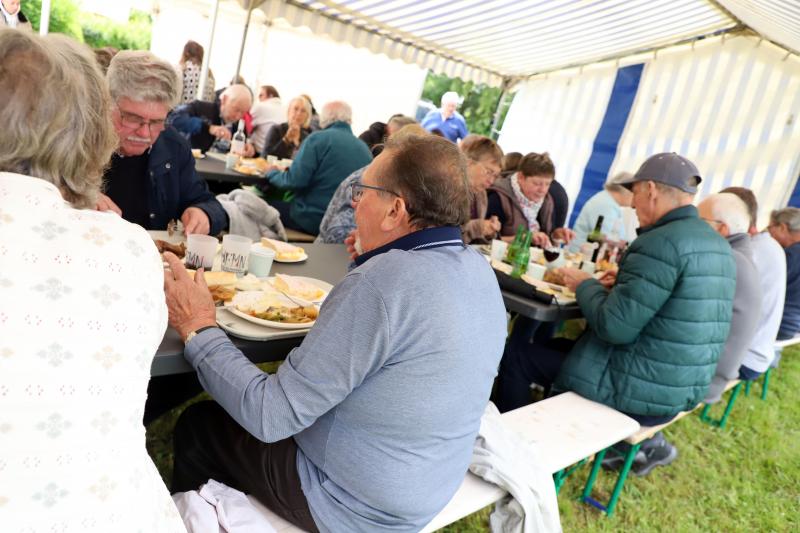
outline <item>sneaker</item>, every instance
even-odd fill
[[[678,456],[678,452],[676,447],[672,445],[663,438],[661,441],[651,446],[643,447],[640,451],[644,453],[646,459],[643,463],[635,464],[632,469],[633,473],[638,476],[646,476],[657,466],[666,466],[672,463]]]
[[[621,468],[625,461],[628,452],[631,446],[623,441],[614,445],[608,449],[601,464],[604,469],[611,470],[617,470]],[[646,457],[643,451],[640,449],[636,454],[634,458],[634,465],[646,463]]]

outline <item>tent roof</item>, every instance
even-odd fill
[[[610,59],[748,26],[763,36],[792,51],[800,51],[800,6],[796,0],[338,0],[268,0],[259,4],[269,18],[284,18],[292,25],[309,27],[316,33],[325,33],[334,39],[453,76],[499,86],[504,79],[525,77],[552,70]]]

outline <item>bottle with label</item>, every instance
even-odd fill
[[[532,231],[527,231],[521,248],[519,249],[514,258],[513,265],[513,269],[510,275],[515,278],[519,278],[527,272],[530,259],[530,245],[532,237]]]
[[[521,248],[525,233],[525,226],[521,223],[517,228],[516,236],[513,242],[508,246],[506,255],[503,261],[509,264],[513,264],[514,258],[517,253]]]
[[[239,120],[237,130],[235,134],[233,135],[231,145],[230,152],[236,155],[240,156],[244,154],[246,137],[244,130],[245,127],[244,120]]]
[[[604,219],[604,215],[599,215],[595,226],[593,230],[588,234],[587,238],[587,242],[592,243],[597,243],[598,247],[594,251],[591,261],[596,262],[598,258],[599,246],[604,240],[604,236],[602,232],[602,227]]]

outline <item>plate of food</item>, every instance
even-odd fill
[[[308,256],[303,248],[278,240],[267,238],[262,238],[260,243],[254,243],[252,247],[261,247],[273,250],[275,253],[274,261],[281,263],[293,263],[302,262],[308,259]]]
[[[319,308],[315,305],[299,305],[300,300],[294,300],[277,291],[263,290],[259,291],[245,291],[237,292],[230,302],[226,302],[225,306],[228,311],[237,316],[253,323],[267,327],[279,329],[306,329],[313,326],[319,314]]]

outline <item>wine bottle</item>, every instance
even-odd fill
[[[522,224],[518,225],[516,235],[514,240],[508,247],[504,261],[505,262],[513,265],[514,258],[517,253],[520,249],[523,243],[524,238],[525,226]]]
[[[604,240],[604,236],[602,232],[602,227],[604,219],[604,215],[599,215],[596,224],[594,228],[587,237],[587,242],[592,243],[597,243],[598,245],[594,250],[591,261],[594,263],[597,261],[598,257],[599,250],[599,246]]]
[[[519,278],[527,272],[530,256],[530,245],[532,237],[532,232],[527,230],[522,246],[515,255],[513,263],[513,269],[510,275],[515,278]]]

